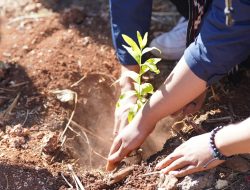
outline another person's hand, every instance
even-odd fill
[[[156,169],[161,170],[162,170],[162,172],[166,174],[168,173],[173,175],[177,177],[181,177],[194,173],[201,171],[210,169],[224,162],[225,161],[219,160],[215,160],[211,162],[210,162],[213,158],[212,153],[210,149],[209,141],[210,133],[207,133],[202,135],[196,136],[190,139],[178,147],[170,154],[163,160],[156,165]]]
[[[148,135],[149,134],[144,132],[146,131],[142,131],[140,130],[136,127],[130,124],[129,124],[116,136],[111,147],[108,159],[108,161],[106,169],[109,171],[110,171],[114,170],[119,162],[131,152],[136,149],[139,148],[144,141]]]

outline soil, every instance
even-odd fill
[[[108,1],[95,0],[91,1],[77,0],[72,1],[48,0],[6,0],[0,2],[0,147],[1,151],[0,158],[1,175],[0,180],[0,189],[15,189],[54,190],[71,188],[65,179],[75,187],[70,168],[71,165],[86,189],[157,189],[159,174],[144,175],[153,171],[155,164],[161,159],[168,154],[184,140],[205,131],[209,131],[217,126],[242,120],[250,115],[250,74],[246,68],[241,68],[239,76],[224,79],[214,87],[215,97],[209,89],[205,105],[201,111],[194,116],[182,117],[169,117],[160,122],[154,132],[144,145],[144,152],[142,164],[133,165],[133,169],[125,179],[115,184],[108,184],[110,174],[104,171],[106,159],[112,140],[113,115],[116,101],[120,91],[113,83],[119,76],[120,68],[112,44],[108,11]],[[228,189],[250,189],[249,172],[230,168],[224,164],[216,170],[216,180],[225,179],[229,181]],[[168,30],[178,19],[178,13],[173,16],[153,16],[151,36],[155,36],[164,31]],[[156,76],[151,73],[144,80],[150,80],[157,88],[174,66],[174,62],[162,61],[159,66],[161,71],[160,75]],[[51,91],[69,89],[77,93],[77,105],[71,102],[61,103]],[[158,0],[154,4],[153,12],[166,11],[176,12],[174,7],[168,2]],[[69,120],[73,111],[74,116],[62,141],[61,135]],[[249,156],[243,158],[249,163]],[[177,121],[183,121],[177,125],[173,125]],[[169,25],[161,24],[167,20]]]

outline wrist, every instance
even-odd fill
[[[221,153],[227,157],[229,157],[233,155],[235,154],[233,153],[231,147],[230,149],[230,144],[228,144],[227,139],[229,138],[228,133],[228,131],[229,127],[224,127],[224,128],[218,131],[214,139],[216,146]]]
[[[148,136],[154,129],[156,125],[156,123],[154,123],[154,121],[152,117],[153,114],[148,111],[145,107],[147,106],[147,103],[146,103],[143,108],[139,110],[139,111],[136,115],[134,119],[132,120],[133,124],[132,125],[137,127],[140,132],[141,133],[145,136]]]

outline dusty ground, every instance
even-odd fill
[[[175,127],[175,131],[172,135],[169,131],[174,122],[182,119],[167,118],[159,123],[156,131],[144,145],[146,153],[142,164],[136,166],[128,177],[119,183],[107,186],[108,174],[104,172],[105,159],[112,141],[112,135],[113,116],[115,101],[119,91],[116,86],[110,86],[119,77],[119,67],[112,45],[109,25],[108,2],[99,0],[89,1],[31,0],[21,0],[15,1],[8,0],[0,2],[0,39],[0,146],[1,151],[0,162],[1,173],[0,184],[0,189],[38,189],[53,190],[70,188],[63,178],[64,175],[73,185],[72,171],[68,169],[68,164],[72,165],[86,189],[156,189],[158,183],[159,175],[143,175],[153,171],[153,167],[159,160],[170,152],[184,140],[195,134],[200,134],[202,130],[209,131],[216,126],[242,120],[250,115],[250,74],[245,68],[241,70],[241,81],[238,77],[231,82],[226,79],[214,88],[218,98],[213,98],[210,89],[203,110],[196,115],[183,119],[183,123]],[[223,165],[214,171],[206,172],[197,180],[197,175],[178,180],[178,189],[196,189],[200,187],[213,190],[219,178],[228,182],[224,189],[250,189],[249,157],[241,157],[232,163]],[[165,17],[154,15],[152,25],[152,36],[166,30],[175,23],[178,17],[172,5],[158,0],[154,6],[155,13],[168,10],[174,13],[171,17]],[[67,125],[69,119],[74,109],[74,103],[61,103],[51,91],[56,90],[70,89],[77,93],[77,102],[74,116],[62,145],[60,134]],[[173,67],[174,63],[161,62],[160,67],[162,72],[160,76],[149,76],[155,85],[160,83]],[[199,187],[192,186],[195,180],[200,182],[210,174],[214,177],[205,185],[199,184]],[[161,151],[150,157],[150,155],[160,150],[164,142],[171,135],[171,137],[165,144]],[[161,25],[168,20],[169,25]],[[183,126],[183,130],[178,129]]]

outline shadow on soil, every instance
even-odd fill
[[[8,125],[12,126],[18,124],[22,124],[26,127],[30,127],[39,122],[42,118],[43,105],[43,101],[44,97],[39,93],[31,80],[27,74],[24,68],[17,63],[8,63],[0,61],[0,111],[1,125],[4,126]]]
[[[48,170],[44,169],[34,169],[21,166],[0,164],[0,171],[1,169],[0,178],[0,188],[1,190],[6,189],[12,189],[31,190],[29,189],[36,190],[40,190],[44,189],[49,190],[54,190],[58,189],[62,186],[66,186],[66,183],[61,176],[53,176]]]
[[[72,28],[79,30],[81,36],[86,37],[88,36],[95,40],[98,43],[105,45],[111,45],[111,34],[110,29],[109,16],[108,1],[95,0],[91,1],[83,0],[39,0],[39,2],[43,4],[46,8],[50,9],[54,12],[60,13],[60,19],[62,24],[67,28]],[[88,30],[85,29],[88,28]]]

